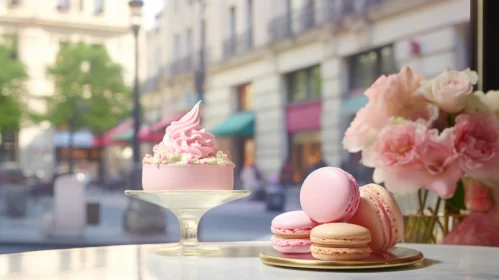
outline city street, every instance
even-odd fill
[[[44,198],[36,202],[30,203],[31,207],[28,211],[28,216],[18,219],[10,219],[4,216],[0,218],[0,254],[37,250],[42,250],[72,247],[99,246],[117,244],[154,243],[176,242],[179,238],[180,234],[179,226],[175,216],[170,211],[166,211],[167,234],[143,235],[132,235],[123,231],[123,213],[127,206],[128,197],[120,192],[109,193],[90,188],[87,192],[87,201],[99,201],[101,206],[101,220],[99,225],[88,226],[82,239],[64,239],[45,236],[42,230],[41,214],[51,208],[49,198]],[[270,225],[272,220],[279,212],[267,212],[264,203],[241,199],[213,209],[204,216],[201,222],[199,240],[204,241],[245,241],[267,239],[270,234]],[[285,210],[299,209],[297,199],[291,199]]]

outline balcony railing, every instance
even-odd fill
[[[268,26],[269,34],[271,42],[279,41],[304,32],[310,29],[320,25],[339,22],[345,17],[351,15],[360,14],[370,8],[380,5],[384,0],[329,0],[321,2],[325,5],[316,5],[317,1],[311,1],[309,5],[298,11],[291,11],[282,16],[272,19]]]
[[[254,48],[253,35],[253,30],[249,30],[244,33],[236,37],[231,37],[225,40],[223,44],[223,59],[227,59],[233,56],[244,53],[249,51]]]
[[[198,50],[200,51],[193,52],[177,60],[170,64],[170,76],[175,76],[180,74],[198,71],[205,68],[205,50]]]

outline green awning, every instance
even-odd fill
[[[238,112],[233,114],[227,118],[222,122],[215,127],[210,131],[214,135],[219,137],[226,136],[249,136],[254,135],[254,128],[255,116],[253,112]]]
[[[347,115],[355,114],[358,110],[365,106],[368,102],[368,98],[365,95],[361,94],[357,95],[344,99],[341,105],[341,110],[342,114]]]
[[[134,133],[134,129],[132,128],[130,128],[112,137],[112,140],[115,141],[131,141],[133,137]]]

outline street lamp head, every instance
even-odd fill
[[[141,10],[143,5],[143,1],[141,0],[131,0],[130,2],[129,0],[129,5],[131,12],[131,23],[134,28],[138,28],[140,26],[141,22]]]

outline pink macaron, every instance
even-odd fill
[[[361,198],[359,207],[357,211],[349,221],[349,223],[359,225],[368,229],[371,233],[371,241],[368,245],[374,253],[385,251],[393,247],[402,240],[403,236],[404,226],[403,216],[399,207],[395,200],[385,188],[375,184],[369,184],[360,188],[360,196]]]
[[[352,175],[339,168],[333,167],[323,167],[311,173],[305,180],[302,186],[300,194],[300,201],[303,211],[312,219],[320,223],[340,222],[350,219],[357,209],[360,201],[359,188],[356,181]]]
[[[309,253],[312,243],[310,240],[310,233],[313,228],[319,224],[312,220],[302,211],[292,211],[281,214],[275,217],[272,222],[271,230],[274,234],[271,239],[272,247],[276,250],[283,253]]]

